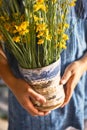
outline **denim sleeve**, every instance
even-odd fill
[[[77,0],[75,8],[75,12],[77,17],[83,19],[87,19],[87,0]]]

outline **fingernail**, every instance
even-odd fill
[[[47,101],[45,100],[47,99],[43,98],[38,97],[37,99],[38,101],[43,100],[45,102]]]
[[[65,84],[66,82],[66,80],[64,78],[62,81],[61,79],[61,84]]]
[[[44,97],[43,99],[46,104],[46,98]]]
[[[61,108],[65,107],[63,106],[65,105],[61,106]]]
[[[44,99],[45,104],[46,103],[46,99]]]

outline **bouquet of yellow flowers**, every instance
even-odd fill
[[[23,1],[17,0],[0,0],[0,40],[3,45],[12,53],[18,62],[20,72],[23,74],[25,80],[28,81],[31,86],[34,90],[42,95],[46,98],[46,102],[45,104],[41,104],[33,99],[32,100],[33,104],[39,109],[45,111],[51,110],[56,108],[60,106],[63,102],[65,97],[63,86],[59,85],[60,77],[60,55],[62,51],[62,50],[66,49],[66,42],[69,38],[67,34],[67,31],[69,27],[68,21],[68,17],[71,7],[75,5],[76,0],[21,0]]]
[[[68,12],[70,11],[70,7],[75,5],[75,0],[22,0],[21,5],[19,4],[17,0],[9,0],[9,2],[6,0],[0,0],[0,38],[1,42],[4,42],[8,48],[13,54],[16,58],[21,67],[28,68],[34,68],[46,66],[58,60],[63,49],[66,49],[66,41],[69,39],[67,34],[66,33],[69,26],[67,22]]]

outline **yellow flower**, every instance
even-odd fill
[[[18,26],[19,25],[12,25],[16,28],[13,30],[14,35],[16,33],[19,33],[19,35],[24,35],[29,32],[28,26],[29,28],[29,22],[25,21],[23,22]]]
[[[43,18],[40,18],[35,15],[34,14],[34,18],[35,22],[42,21],[43,21]]]
[[[62,49],[66,49],[67,48],[66,45],[61,42],[58,42],[56,46],[58,48]]]
[[[20,37],[19,36],[15,37],[17,36],[14,36],[13,39],[14,42],[19,43],[20,41]]]
[[[64,26],[65,28],[69,28],[69,24],[65,23]]]
[[[63,44],[61,45],[62,49],[66,49],[67,48],[66,45]]]
[[[22,25],[17,26],[16,24],[15,27],[17,32],[22,32],[20,31],[26,30],[29,25],[29,22],[25,21],[20,24]]]
[[[47,40],[51,41],[52,37],[49,33],[49,30],[47,28],[45,32],[46,38]]]
[[[42,31],[38,33],[37,37],[40,38],[42,36],[44,36],[44,32]]]
[[[67,34],[63,34],[62,37],[64,41],[69,40],[69,38]]]
[[[44,43],[44,41],[45,40],[42,39],[38,40],[37,44],[39,44],[40,45]]]
[[[58,29],[58,34],[60,34],[64,32],[64,30],[62,29]]]
[[[45,1],[43,0],[37,0],[37,2],[42,3]]]
[[[75,6],[77,0],[73,0],[68,4],[71,6]]]
[[[39,19],[39,16],[38,18],[35,14],[34,17],[34,19],[36,23]]]
[[[37,3],[32,7],[34,8],[34,12],[36,12],[40,10],[44,10],[42,11],[46,12],[46,6],[43,4]]]
[[[47,35],[46,38],[48,41],[51,41],[52,37],[51,35]]]
[[[30,31],[27,29],[24,30],[19,32],[19,35],[24,35]]]
[[[36,32],[42,31],[46,30],[47,25],[44,23],[40,24],[37,24],[36,28]]]

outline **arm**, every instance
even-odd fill
[[[62,106],[63,107],[70,101],[71,97],[76,86],[84,72],[87,71],[87,52],[82,58],[72,63],[66,68],[61,80],[60,83],[64,85],[65,84],[66,85],[65,88],[65,93],[66,97],[65,95],[65,100]]]
[[[8,64],[7,58],[6,57],[1,48],[0,49],[0,76],[5,82],[13,93],[19,102],[22,106],[23,107],[32,115],[36,115],[43,116],[49,113],[50,112],[42,112],[37,110],[33,105],[30,99],[28,98],[31,97],[40,102],[40,103],[44,103],[45,101],[44,97],[39,94],[38,94],[34,91],[33,91],[27,82],[23,81],[25,80],[18,79],[14,76]]]

